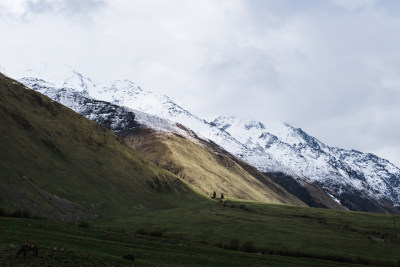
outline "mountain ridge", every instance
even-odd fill
[[[88,87],[82,86],[76,89],[85,93],[85,88],[89,88],[88,93],[95,98],[130,107],[180,123],[191,129],[199,136],[214,142],[233,154],[266,173],[282,173],[291,176],[294,180],[317,185],[334,200],[351,209],[362,210],[369,209],[353,205],[348,200],[350,195],[360,194],[364,200],[370,199],[383,207],[383,210],[391,212],[396,211],[396,206],[400,199],[400,169],[389,162],[369,154],[327,146],[315,138],[310,136],[299,128],[295,128],[287,124],[278,123],[272,126],[255,121],[246,122],[235,118],[219,117],[210,123],[197,117],[173,102],[170,98],[163,96],[158,96],[137,86],[133,82],[126,81],[113,83],[111,87],[104,86],[100,89],[94,83]]]
[[[213,191],[224,193],[225,197],[267,202],[274,203],[282,203],[298,205],[305,205],[301,201],[290,195],[285,190],[265,176],[249,166],[244,162],[240,161],[214,143],[209,142],[198,137],[194,132],[180,124],[135,110],[91,98],[83,93],[66,87],[60,89],[39,85],[40,80],[30,78],[24,80],[26,84],[30,83],[31,88],[45,94],[54,100],[69,107],[76,112],[110,129],[132,147],[163,168],[177,175],[197,188],[205,194],[211,195]]]

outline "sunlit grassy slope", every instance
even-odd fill
[[[190,200],[203,198],[196,193],[182,180],[152,163],[126,145],[107,129],[79,115],[67,108],[34,91],[26,89],[20,84],[0,74],[0,207],[10,211],[21,208],[35,214],[46,217],[73,219],[77,217],[106,216],[114,214],[132,213],[142,209],[156,209],[175,206]]]
[[[225,197],[232,198],[292,205],[305,206],[305,204],[251,166],[236,158],[214,144],[200,140],[194,141],[184,137],[173,134],[162,134],[147,130],[134,133],[125,137],[126,142],[147,157],[160,166],[174,173],[209,196],[215,191],[219,198],[222,192]]]

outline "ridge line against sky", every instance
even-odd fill
[[[400,166],[400,50],[400,1],[348,0],[317,1],[261,0],[246,1],[236,0],[148,0],[144,1],[98,0],[0,0],[0,32],[4,39],[0,43],[0,66],[15,73],[23,66],[41,62],[66,64],[94,79],[103,82],[127,78],[146,89],[173,97],[182,106],[197,115],[209,119],[227,113],[262,121],[275,120],[286,121],[295,127],[299,127],[328,145],[374,153]]]

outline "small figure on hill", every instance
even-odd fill
[[[213,196],[210,198],[215,199],[216,197],[216,192],[214,190]]]
[[[124,255],[123,258],[126,259],[130,260],[134,262],[135,258],[134,255],[128,253]]]
[[[20,249],[17,253],[16,257],[18,257],[22,252],[25,258],[26,257],[26,253],[32,251],[33,251],[34,254],[37,258],[38,256],[38,247],[34,245],[29,243],[26,243],[22,245]]]
[[[225,194],[221,193],[221,199],[224,199],[224,195]]]

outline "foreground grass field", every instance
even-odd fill
[[[217,202],[212,201],[186,207],[159,211],[147,211],[132,217],[89,222],[86,229],[75,224],[52,221],[0,217],[0,266],[81,266],[128,266],[132,263],[122,258],[125,253],[135,254],[135,266],[314,266],[361,265],[398,266],[400,257],[400,241],[394,235],[393,217],[389,215],[351,212],[250,203],[227,202],[223,205]],[[14,258],[19,246],[25,242],[32,242],[40,247],[39,257]]]
[[[98,225],[102,229],[121,231],[131,234],[135,233],[146,235],[183,240],[190,240],[230,250],[238,250],[256,253],[290,256],[300,258],[324,259],[339,262],[397,266],[400,258],[400,246],[399,239],[395,237],[393,219],[392,215],[341,211],[336,211],[321,209],[292,207],[251,203],[227,202],[222,205],[217,203],[194,206],[187,208],[166,210],[155,213],[148,213],[130,218],[118,219],[108,222],[104,222]]]
[[[73,225],[47,221],[26,219],[0,218],[0,266],[132,266],[131,262],[121,257],[126,253],[132,253],[136,256],[135,266],[303,266],[336,266],[335,262],[313,259],[286,257],[271,255],[231,251],[208,245],[178,240],[173,240],[161,238],[127,234],[122,232],[104,231],[92,229],[83,229]],[[28,241],[40,245],[39,258],[29,253],[25,259],[22,255],[16,259],[19,244]]]

